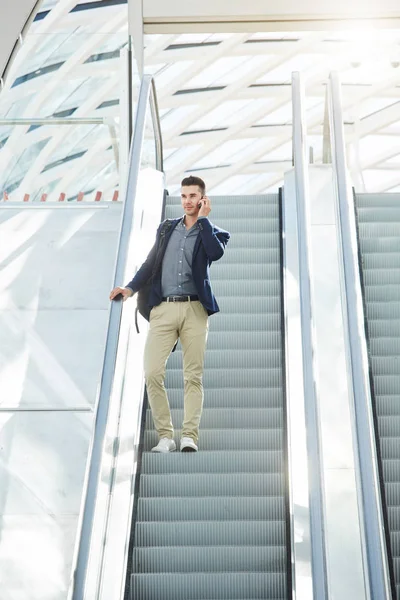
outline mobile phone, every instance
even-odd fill
[[[200,201],[198,204],[198,208],[200,209],[202,207],[202,203]],[[205,198],[204,197],[203,195],[201,199]]]

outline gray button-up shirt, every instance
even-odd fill
[[[183,218],[182,218],[173,231],[169,239],[167,247],[163,258],[162,269],[162,296],[165,297],[175,295],[197,295],[197,291],[192,276],[192,263],[194,247],[199,233],[199,227],[197,222],[188,230],[186,229]]]

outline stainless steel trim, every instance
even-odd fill
[[[325,522],[323,493],[324,485],[320,431],[314,364],[314,337],[312,317],[310,271],[309,248],[309,212],[308,199],[309,191],[308,176],[306,164],[306,139],[303,92],[302,84],[299,72],[293,72],[292,77],[293,117],[293,150],[296,185],[299,267],[303,368],[304,396],[307,433],[307,444],[309,460],[309,492],[311,548],[314,597],[319,600],[328,599],[327,568],[325,533]]]
[[[154,133],[155,137],[156,151],[156,169],[163,172],[163,157],[162,136],[157,97],[156,89],[154,79],[152,81],[150,96],[150,106],[153,123]]]
[[[111,302],[103,366],[96,407],[96,413],[85,483],[83,498],[83,508],[78,529],[78,543],[74,562],[71,592],[72,600],[84,600],[86,578],[89,560],[91,539],[104,442],[109,409],[111,392],[113,387],[122,311],[122,302]],[[127,254],[130,240],[134,210],[134,202],[140,168],[146,117],[152,82],[152,76],[144,76],[142,81],[136,114],[134,135],[132,144],[126,198],[124,206],[114,279],[114,286],[120,285],[125,273]]]
[[[344,274],[348,349],[351,363],[351,374],[354,403],[354,425],[357,439],[356,468],[358,472],[358,483],[361,488],[361,503],[360,510],[363,517],[362,531],[366,572],[369,580],[370,597],[374,599],[391,599],[390,583],[387,552],[384,534],[382,507],[379,492],[379,483],[371,401],[368,358],[364,327],[364,314],[357,251],[357,242],[355,218],[351,189],[347,172],[340,80],[338,73],[331,73],[329,82],[330,94],[330,118],[333,155],[337,186],[338,208],[341,236]]]
[[[89,125],[93,124],[106,125],[111,126],[115,120],[108,117],[101,118],[97,117],[87,117],[77,118],[79,117],[57,118],[50,117],[48,118],[6,118],[0,119],[0,126],[11,126],[23,125],[27,126],[42,125]]]

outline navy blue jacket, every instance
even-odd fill
[[[212,262],[218,260],[223,256],[225,247],[230,237],[229,232],[221,229],[212,224],[208,218],[197,220],[200,230],[194,247],[192,265],[192,275],[200,301],[210,316],[220,310],[212,290],[209,274],[209,268]],[[124,287],[129,287],[135,293],[139,291],[151,277],[158,246],[162,224],[157,229],[156,241],[146,260],[129,283]],[[155,278],[150,291],[148,303],[150,307],[156,306],[162,302],[161,271]],[[171,227],[165,233],[164,253],[168,243],[170,235],[182,218],[171,219]]]

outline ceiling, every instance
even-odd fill
[[[189,172],[205,178],[209,194],[236,193],[256,194],[274,190],[281,184],[284,172],[291,167],[291,72],[300,71],[306,84],[308,140],[314,162],[321,162],[326,81],[331,70],[339,71],[342,79],[346,137],[351,175],[358,191],[397,191],[400,186],[400,29],[368,30],[285,31],[145,34],[145,72],[153,74],[156,81],[162,126],[166,175],[170,193],[176,192],[183,176]],[[116,134],[106,125],[82,125],[73,129],[65,126],[0,126],[0,190],[21,199],[27,192],[37,199],[43,192],[55,197],[63,191],[72,199],[81,191],[93,195],[98,188],[110,195],[118,185],[119,177],[114,135],[118,138],[121,71],[119,52],[127,43],[127,6],[124,0],[96,0],[78,3],[74,0],[44,0],[13,63],[0,98],[0,118],[33,118],[96,117],[114,120]]]

